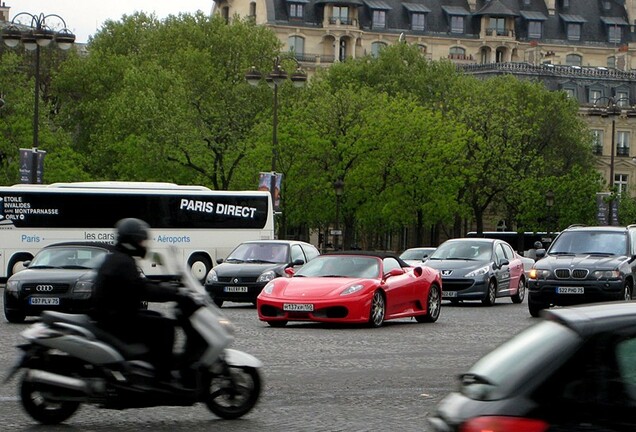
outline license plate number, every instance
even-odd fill
[[[224,287],[224,292],[243,293],[247,293],[248,291],[248,287],[246,286],[228,286]]]
[[[29,299],[29,301],[31,305],[58,305],[60,304],[60,300],[59,298],[47,297],[33,297]]]
[[[557,287],[556,292],[559,294],[584,294],[584,288],[582,287]]]
[[[286,311],[295,311],[306,312],[310,312],[314,310],[314,305],[312,304],[284,304],[283,306],[283,310]]]
[[[457,297],[457,291],[442,291],[442,297],[445,298],[453,298]]]

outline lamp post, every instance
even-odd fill
[[[19,12],[12,20],[10,25],[3,30],[0,37],[8,47],[14,48],[21,42],[25,49],[29,51],[35,51],[35,77],[33,128],[33,158],[37,160],[37,150],[39,146],[39,109],[40,75],[40,48],[49,46],[51,42],[55,41],[58,47],[63,50],[69,50],[74,43],[76,37],[67,27],[63,18],[55,14],[50,14],[46,15],[42,14],[37,15],[26,12]],[[58,20],[64,26],[61,30],[55,31],[47,24],[47,20]],[[36,184],[36,166],[32,165],[31,182]],[[25,19],[31,23],[25,24],[22,23],[20,28],[17,23],[19,18]]]
[[[603,97],[596,99],[593,106],[587,113],[592,116],[611,117],[611,136],[610,171],[608,184],[610,196],[609,201],[609,225],[618,224],[617,217],[616,205],[614,197],[615,173],[616,137],[616,118],[622,114],[622,108],[619,103],[625,101],[629,102],[628,98],[622,97],[617,99],[613,97]],[[632,107],[626,110],[627,117],[636,117],[636,109]],[[606,104],[599,106],[598,103],[605,100]]]
[[[547,237],[549,242],[551,243],[551,236],[552,214],[552,209],[554,205],[554,194],[552,190],[548,190],[545,194],[545,203],[547,211],[547,218],[546,222]]]
[[[271,174],[270,187],[270,191],[272,198],[272,202],[275,210],[277,210],[276,177],[276,173],[278,154],[278,140],[277,136],[278,122],[278,88],[284,81],[288,79],[288,73],[282,68],[280,56],[276,56],[273,61],[273,69],[264,79],[273,91],[273,121],[272,144]],[[297,69],[289,78],[295,87],[303,87],[307,80],[306,73],[300,68],[300,64],[294,59],[297,65]],[[263,78],[261,72],[257,70],[253,65],[245,75],[246,81],[253,86],[259,85]]]
[[[339,247],[339,238],[342,233],[340,229],[339,219],[340,203],[340,199],[344,192],[344,181],[339,178],[333,184],[334,189],[336,197],[336,211],[335,228],[333,232],[334,238],[334,250],[338,251]]]

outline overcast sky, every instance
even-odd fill
[[[9,15],[11,20],[20,12],[26,12],[36,15],[56,14],[62,17],[70,31],[76,35],[76,42],[87,42],[89,35],[93,35],[96,31],[100,29],[104,21],[109,19],[120,20],[123,14],[130,15],[136,12],[154,13],[160,20],[170,15],[177,15],[182,12],[187,13],[194,13],[199,10],[207,14],[211,13],[213,5],[213,0],[78,0],[0,0],[5,6],[10,7]]]

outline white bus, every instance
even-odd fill
[[[94,241],[115,243],[115,223],[122,218],[133,217],[144,220],[150,225],[152,240],[148,246],[151,251],[161,253],[170,247],[175,247],[178,253],[199,280],[203,280],[218,258],[226,256],[238,244],[247,240],[274,239],[273,210],[270,193],[263,191],[214,191],[202,186],[187,186],[170,183],[120,182],[78,182],[43,185],[17,185],[0,188],[0,282],[5,282],[7,278],[23,267],[22,262],[32,259],[35,253],[48,244],[67,241]],[[143,260],[140,266],[147,276],[158,275],[158,269],[148,260]]]

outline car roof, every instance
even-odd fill
[[[399,262],[401,267],[410,267],[410,265],[403,260],[396,254],[394,252],[380,251],[370,251],[353,250],[349,251],[340,251],[328,252],[322,256],[344,255],[351,256],[355,256],[374,257],[382,259],[390,257],[395,259]]]
[[[574,225],[567,228],[562,231],[606,231],[625,232],[627,229],[627,227],[621,226],[592,226],[578,225]]]
[[[239,244],[288,244],[286,245],[297,244],[309,245],[314,246],[309,243],[303,241],[295,240],[286,240],[270,239],[267,239],[263,240],[251,240],[242,242]]]
[[[446,240],[446,242],[455,242],[460,241],[477,242],[492,243],[499,242],[508,243],[504,240],[491,238],[479,237],[464,237],[462,238],[454,238]]]
[[[82,247],[92,247],[106,249],[110,251],[114,250],[115,246],[111,243],[88,241],[70,241],[66,242],[62,242],[50,244],[42,248],[45,249],[57,247],[67,247],[71,246]]]
[[[570,328],[579,334],[584,337],[603,332],[615,330],[623,327],[636,325],[636,302],[631,302],[620,301],[591,304],[562,308],[555,308],[542,311],[542,317],[546,319],[558,322]]]

